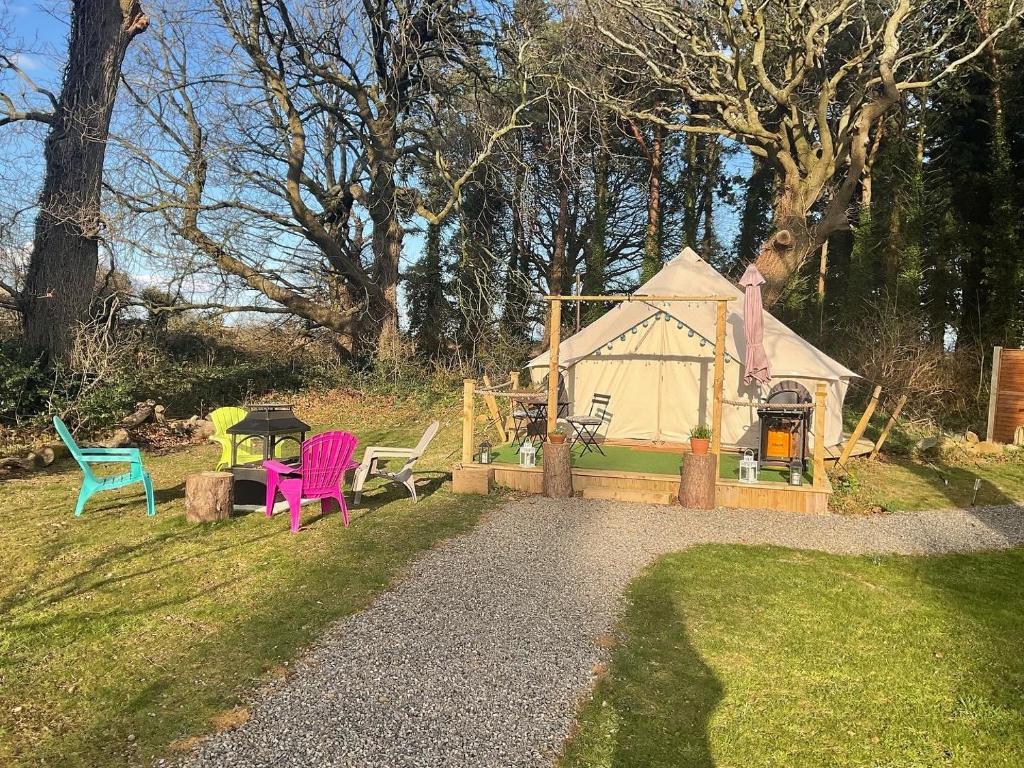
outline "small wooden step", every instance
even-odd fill
[[[584,499],[607,500],[648,504],[671,505],[677,502],[676,495],[666,491],[602,487],[589,487],[583,490],[582,495]]]

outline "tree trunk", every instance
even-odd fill
[[[53,363],[65,359],[69,353],[76,324],[85,319],[94,291],[102,226],[100,208],[103,166],[110,121],[125,53],[132,39],[147,28],[149,21],[137,0],[73,0],[68,59],[61,92],[44,147],[45,173],[22,304],[26,349],[34,355],[45,355]]]
[[[526,314],[528,302],[529,246],[523,219],[525,212],[523,201],[525,190],[525,172],[523,163],[521,145],[517,142],[517,156],[514,160],[515,168],[513,175],[513,194],[510,203],[510,213],[512,230],[511,250],[506,270],[505,299],[502,318],[502,326],[507,334],[514,339],[523,339],[526,334]]]
[[[376,342],[377,359],[386,360],[393,359],[400,354],[397,297],[400,259],[404,232],[400,222],[398,197],[394,177],[395,165],[387,161],[379,161],[374,169],[369,192],[368,209],[373,226],[372,245],[374,264],[373,274],[379,289],[379,296],[370,304],[369,315],[363,325],[363,336]]]
[[[607,261],[607,245],[610,192],[608,185],[609,175],[609,153],[603,142],[598,148],[595,160],[595,200],[594,211],[582,291],[588,295],[601,295],[605,290],[605,273]],[[581,309],[588,320],[596,319],[603,310],[600,304],[590,302]]]
[[[662,228],[661,219],[661,185],[663,170],[663,147],[665,135],[665,129],[659,125],[655,125],[649,155],[649,180],[647,218],[644,253],[641,275],[641,281],[645,282],[654,276],[660,269],[662,264],[661,245]]]
[[[782,192],[775,206],[775,232],[763,246],[755,263],[766,281],[763,291],[764,306],[770,307],[777,303],[787,292],[790,282],[802,265],[820,245],[812,235],[808,218],[808,206],[805,201],[805,193],[799,180],[784,179]]]
[[[687,134],[685,141],[686,160],[682,218],[683,236],[683,245],[694,249],[698,248],[697,237],[697,232],[699,225],[699,213],[697,162],[699,137],[695,134]]]
[[[720,245],[716,235],[714,221],[714,196],[720,164],[720,146],[717,137],[712,137],[706,146],[705,155],[704,182],[701,205],[704,222],[701,243],[701,254],[704,259],[711,261],[718,255]]]
[[[569,190],[568,181],[560,175],[558,183],[559,201],[551,261],[549,269],[549,290],[552,295],[559,295],[563,293],[566,280],[566,256],[567,234],[569,218]],[[550,315],[545,321],[544,344],[550,339]]]
[[[736,243],[737,259],[742,266],[756,257],[760,245],[769,234],[775,170],[771,163],[754,156],[752,174],[745,189],[743,211]]]

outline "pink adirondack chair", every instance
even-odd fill
[[[301,499],[320,499],[322,513],[328,514],[328,500],[333,499],[338,503],[346,528],[349,523],[349,513],[342,489],[345,472],[358,466],[352,459],[358,443],[357,437],[347,432],[326,432],[308,439],[301,446],[301,467],[293,467],[276,460],[265,460],[262,465],[267,472],[266,516],[272,516],[277,492],[280,491],[289,505],[291,520],[291,533],[297,532],[301,523]]]

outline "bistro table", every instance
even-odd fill
[[[516,454],[527,439],[539,438],[541,444],[547,432],[547,394],[543,392],[528,392],[512,392],[506,393],[513,405],[513,413],[517,407],[521,407],[525,418],[525,434],[520,438],[518,432],[519,424],[517,419],[517,432],[513,440],[520,439],[516,449]],[[558,417],[567,416],[570,403],[566,401],[558,401]]]

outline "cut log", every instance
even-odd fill
[[[36,468],[36,464],[31,458],[17,457],[12,456],[0,458],[0,470],[11,470],[30,471]]]
[[[553,498],[570,498],[573,494],[573,489],[571,469],[571,444],[567,442],[560,443],[544,442],[542,458],[543,474],[543,489],[544,495]]]
[[[713,454],[694,454],[690,453],[685,455],[680,470],[680,483],[678,497],[680,505],[687,508],[708,510],[715,508],[715,489],[717,465],[717,456]]]
[[[125,417],[121,422],[124,427],[131,428],[139,425],[151,419],[154,415],[157,403],[151,399],[144,402],[137,403],[135,412]]]
[[[233,475],[229,472],[206,471],[186,477],[185,510],[186,520],[191,523],[220,521],[227,519],[233,508],[234,501],[233,484]]]
[[[114,430],[110,437],[103,441],[96,443],[97,447],[110,448],[128,447],[131,443],[131,439],[126,429],[119,428]]]
[[[40,468],[49,466],[54,463],[57,459],[67,455],[67,448],[62,444],[57,445],[44,445],[39,447],[29,454],[28,458],[33,461],[36,466]]]

